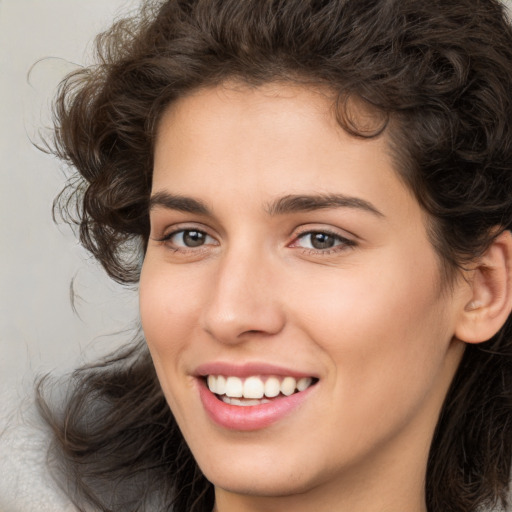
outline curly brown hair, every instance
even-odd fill
[[[56,210],[78,225],[81,243],[96,257],[113,279],[122,283],[136,283],[149,233],[148,206],[152,177],[153,146],[160,117],[169,104],[199,88],[235,79],[254,86],[275,81],[327,86],[337,95],[338,123],[354,137],[373,137],[387,131],[398,171],[430,218],[429,236],[442,261],[446,280],[460,267],[483,253],[500,231],[512,228],[512,34],[503,5],[496,0],[181,0],[146,3],[137,17],[121,20],[97,39],[98,65],[71,73],[62,84],[56,101],[53,152],[79,172],[56,201]],[[100,511],[156,510],[211,511],[214,491],[193,460],[161,392],[147,349],[143,341],[106,361],[76,371],[65,406],[55,411],[40,394],[40,409],[54,430],[59,459],[78,507],[94,504]],[[471,512],[486,506],[506,508],[512,457],[512,323],[511,318],[489,342],[468,346],[444,404],[432,444],[427,469],[426,494],[429,512]],[[348,108],[353,97],[381,116],[378,128],[369,131],[359,125]]]

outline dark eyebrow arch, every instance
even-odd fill
[[[373,214],[379,217],[386,217],[377,208],[367,201],[356,197],[346,196],[342,194],[320,194],[316,195],[288,195],[280,198],[268,205],[266,209],[270,215],[280,215],[305,211],[309,211],[332,208],[348,208],[359,209]]]
[[[316,195],[286,195],[267,205],[266,210],[268,214],[274,216],[286,214],[332,208],[349,208],[360,209],[368,212],[380,217],[385,217],[378,209],[369,202],[359,198],[337,194],[318,194]],[[149,199],[149,211],[158,207],[190,213],[202,215],[211,216],[210,210],[205,203],[199,200],[184,196],[172,194],[165,192],[157,192]]]
[[[165,192],[157,192],[149,199],[149,211],[150,211],[158,207],[190,213],[204,215],[210,215],[210,211],[206,204],[201,201],[192,198],[179,195],[176,195]]]

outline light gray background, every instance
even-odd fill
[[[91,62],[92,41],[95,35],[110,25],[114,17],[132,11],[138,0],[0,0],[0,329],[0,395],[7,390],[31,388],[35,374],[51,371],[62,373],[74,367],[87,357],[107,353],[121,340],[126,340],[130,335],[115,336],[111,334],[135,325],[137,316],[137,294],[112,283],[78,245],[70,229],[64,225],[54,225],[51,216],[52,201],[64,183],[63,165],[53,157],[43,154],[32,146],[31,139],[38,142],[45,126],[49,126],[49,104],[59,80],[78,65]],[[74,277],[79,297],[76,302],[78,315],[72,311],[69,295],[70,282]]]

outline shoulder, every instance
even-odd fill
[[[76,509],[53,480],[49,473],[46,462],[46,455],[50,440],[50,433],[44,426],[38,416],[33,400],[28,397],[20,397],[18,392],[12,391],[0,393],[0,511],[5,512],[76,512]]]

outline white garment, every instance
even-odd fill
[[[21,401],[19,395],[14,391],[1,393],[0,398],[0,512],[73,512],[77,510],[52,479],[46,465],[46,454],[50,438],[49,432],[45,428],[42,421],[38,416],[33,400],[28,397]]]

